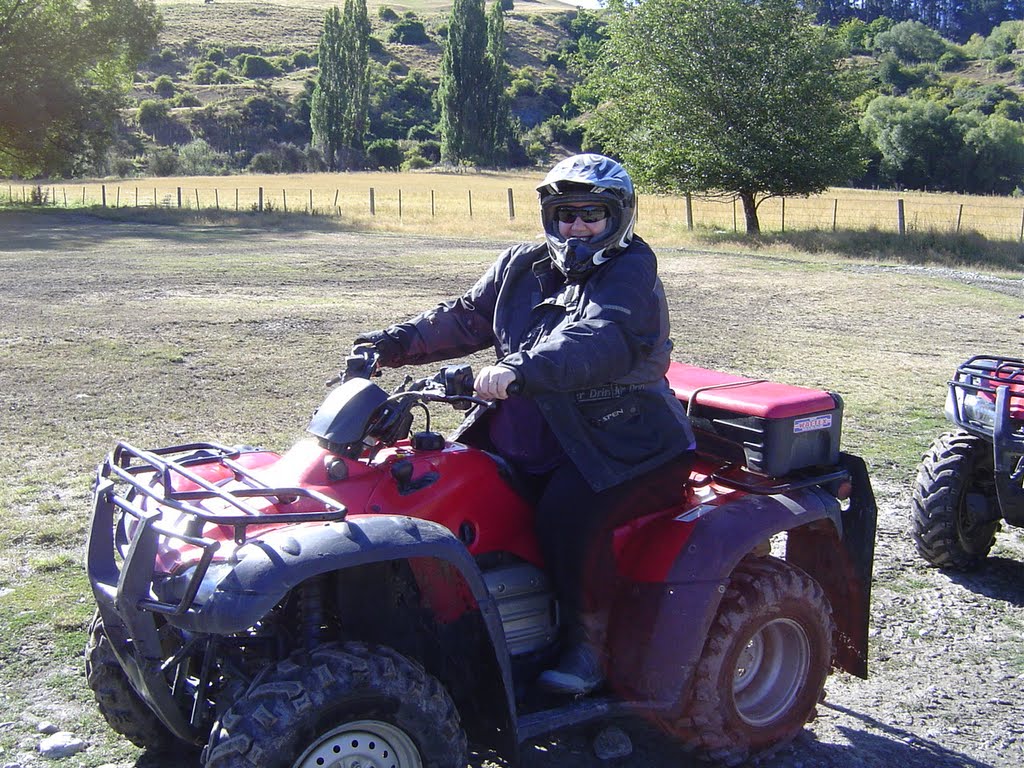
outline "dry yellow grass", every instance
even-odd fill
[[[104,190],[106,207],[178,207],[189,208],[249,211],[258,205],[261,188],[265,207],[273,211],[310,212],[339,218],[347,225],[357,228],[476,236],[529,238],[538,234],[535,187],[543,177],[542,171],[515,173],[481,172],[364,173],[116,179],[44,184],[41,188],[48,202],[63,207],[102,206]],[[1019,242],[1024,224],[1024,200],[934,193],[834,189],[813,197],[766,200],[759,209],[762,232],[769,233],[824,230],[854,231],[876,229],[883,232],[896,232],[898,200],[903,200],[905,225],[908,232],[974,232],[994,240]],[[686,202],[682,196],[641,195],[638,229],[650,242],[668,244],[687,241]],[[700,230],[730,232],[743,229],[742,205],[730,199],[692,199],[693,224]],[[35,184],[12,182],[0,187],[0,199],[29,200]],[[515,217],[510,216],[509,189]]]

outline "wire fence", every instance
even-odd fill
[[[441,219],[504,218],[529,230],[536,230],[536,193],[531,180],[517,180],[512,187],[495,180],[476,189],[461,179],[462,184],[446,181],[434,188],[421,181],[404,187],[397,174],[389,181],[366,184],[285,186],[224,184],[206,179],[197,184],[146,182],[31,183],[9,182],[0,186],[0,203],[67,208],[173,208],[195,210],[302,213],[342,217],[353,220],[388,219],[412,223]],[[1024,241],[1024,199],[925,193],[872,192],[840,189],[816,196],[768,198],[757,207],[762,233],[808,230],[873,230],[898,233],[930,231],[942,233],[977,233],[994,240]],[[638,202],[639,217],[646,232],[653,225],[675,231],[700,229],[743,232],[745,228],[743,205],[737,198],[719,197],[643,195]]]

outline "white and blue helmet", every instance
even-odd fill
[[[537,189],[540,197],[542,222],[549,252],[557,268],[569,279],[580,279],[598,266],[626,249],[632,240],[636,216],[636,197],[632,180],[621,164],[605,156],[596,154],[581,154],[564,159],[554,166]],[[555,213],[557,206],[580,202],[602,203],[610,210],[610,221],[604,233],[597,239],[586,241],[575,238],[562,238]]]

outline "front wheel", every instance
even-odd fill
[[[100,614],[97,612],[92,622],[85,651],[86,678],[97,702],[99,709],[113,730],[125,737],[138,746],[159,752],[196,750],[195,746],[175,737],[134,689],[111,648]]]
[[[365,768],[464,768],[467,761],[467,743],[455,706],[441,684],[414,662],[388,648],[349,643],[326,645],[307,655],[299,654],[261,673],[245,692],[214,726],[204,757],[205,768],[314,768],[359,765]]]
[[[961,571],[975,570],[984,563],[993,545],[999,526],[1000,515],[995,485],[992,446],[984,440],[961,431],[941,435],[933,443],[920,464],[913,491],[912,510],[913,535],[918,553],[932,566]]]
[[[815,715],[834,654],[832,610],[819,585],[803,571],[778,559],[749,557],[736,567],[698,663],[682,721],[669,726],[690,747],[715,761],[734,766],[754,755],[771,752],[794,738]]]

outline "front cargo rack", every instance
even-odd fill
[[[131,594],[132,602],[139,608],[160,613],[182,615],[190,610],[220,542],[202,535],[206,524],[230,527],[236,544],[244,543],[249,526],[343,521],[348,513],[344,505],[311,488],[269,486],[238,461],[244,449],[224,446],[213,442],[198,442],[143,451],[121,440],[98,470],[93,526],[90,538],[90,569],[93,582]],[[180,541],[202,551],[180,601],[174,604],[154,599],[151,593],[153,556],[160,536]],[[254,499],[270,499],[279,504],[291,504],[303,498],[312,500],[324,508],[316,511],[267,513],[249,502]],[[230,471],[231,488],[210,481],[191,469],[196,465],[218,463]],[[188,518],[183,530],[174,530],[159,524],[168,508]],[[114,562],[113,534],[116,526],[121,543],[128,546],[121,573]],[[234,514],[211,511],[200,505],[214,499]],[[188,480],[190,490],[175,489],[175,479]],[[137,525],[130,533],[125,523],[126,516],[136,519]],[[154,501],[160,509],[145,508],[145,499]],[[114,510],[121,510],[122,516],[116,520]]]
[[[969,431],[984,437],[1000,432],[1006,437],[1024,443],[1024,359],[1011,357],[980,355],[971,358],[959,366],[952,380],[948,382],[947,412],[951,420]]]

